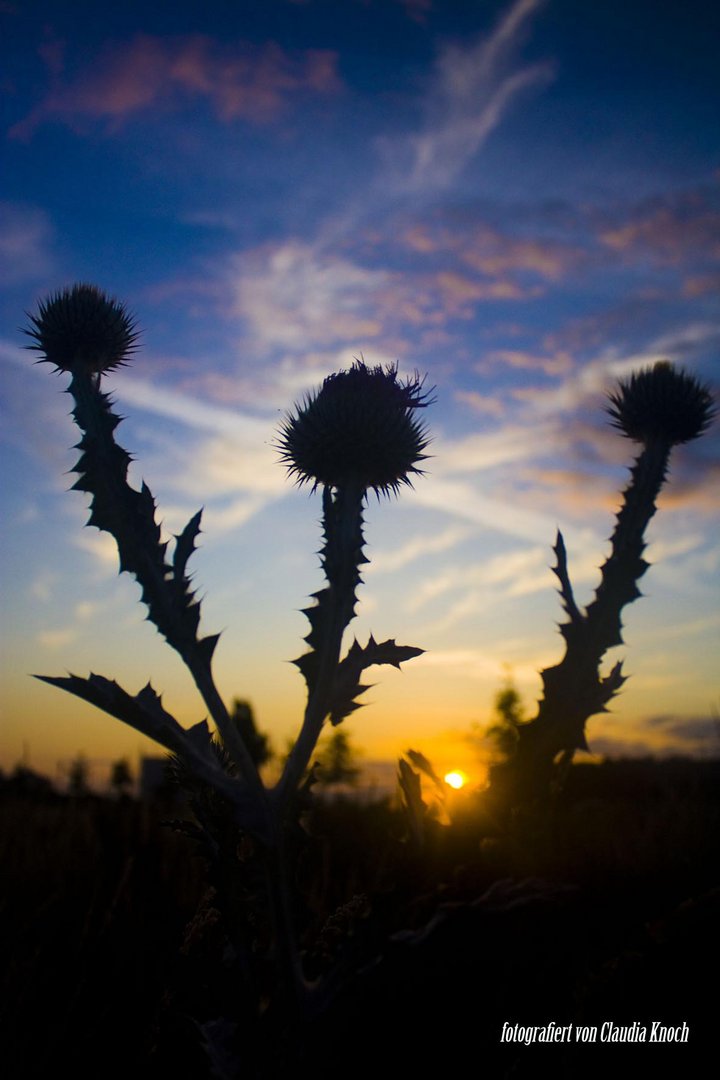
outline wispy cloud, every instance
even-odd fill
[[[473,531],[469,526],[451,526],[432,536],[423,536],[408,542],[401,547],[390,551],[377,550],[373,552],[372,562],[365,568],[364,574],[369,577],[378,574],[395,572],[428,555],[435,555],[456,547],[470,536]]]
[[[183,501],[202,500],[205,504],[204,522],[217,533],[240,527],[272,501],[287,493],[287,485],[273,445],[277,424],[277,415],[261,419],[149,383],[124,374],[117,395],[121,402],[131,403],[144,412],[176,421],[188,428],[188,437],[171,442],[160,465],[167,485]],[[183,504],[163,511],[169,527],[180,529],[189,513]]]
[[[545,281],[556,281],[587,260],[586,251],[573,240],[552,239],[535,235],[516,235],[507,230],[478,219],[475,213],[470,221],[458,225],[441,220],[418,221],[404,230],[399,239],[401,245],[416,255],[434,260],[452,253],[459,263],[491,278],[504,279],[508,276],[529,275]]]
[[[55,266],[55,260],[52,253],[53,229],[47,214],[39,208],[10,202],[0,202],[0,278],[5,286],[42,279],[52,272]]]
[[[444,435],[438,436],[433,445],[432,476],[441,476],[476,473],[493,469],[499,466],[527,459],[534,459],[537,455],[539,445],[547,447],[552,433],[552,425],[547,423],[531,429],[527,426],[512,424],[503,426],[491,432],[473,433],[460,438],[452,439]]]
[[[425,122],[419,131],[396,139],[385,138],[378,144],[387,164],[390,180],[397,191],[429,192],[448,188],[472,158],[477,154],[513,103],[527,90],[547,84],[553,76],[552,66],[547,63],[519,66],[518,52],[527,21],[541,7],[542,0],[516,0],[489,36],[485,35],[471,42],[447,43],[439,52],[424,104]]]
[[[77,637],[77,632],[75,628],[71,627],[66,627],[53,630],[47,630],[39,632],[36,636],[36,640],[38,644],[50,650],[58,650],[75,641]]]
[[[50,92],[9,134],[17,138],[30,138],[39,125],[49,120],[61,121],[75,128],[88,121],[103,121],[114,127],[151,110],[173,111],[197,100],[206,101],[222,122],[244,121],[265,122],[271,120],[300,93],[323,94],[337,92],[340,87],[336,53],[316,49],[290,53],[271,41],[261,47],[242,42],[223,44],[202,33],[173,38],[139,34],[132,41],[111,45],[74,78],[67,80],[55,71]]]
[[[196,397],[173,390],[168,387],[156,385],[128,373],[124,372],[113,393],[120,401],[129,403],[145,411],[179,421],[195,429],[255,442],[264,440],[272,431],[269,421],[246,415],[237,410],[202,401]]]
[[[491,651],[486,648],[476,649],[432,649],[416,659],[417,668],[425,667],[445,673],[451,673],[487,683],[501,679],[506,671],[509,656],[514,657],[512,667],[514,678],[523,685],[537,681],[537,664],[520,658],[522,653],[527,653],[529,647],[528,643],[514,640],[497,641]]]
[[[322,251],[310,244],[290,240],[277,246],[264,248],[237,258],[231,270],[231,287],[234,291],[234,312],[245,320],[252,339],[260,345],[298,351],[356,340],[360,343],[379,334],[380,325],[371,313],[389,279],[385,271],[367,269],[342,256]]]
[[[52,599],[54,588],[58,580],[58,574],[46,571],[42,571],[30,584],[29,592],[32,599],[45,603]]]
[[[446,593],[458,590],[466,591],[471,588],[486,587],[500,587],[506,595],[520,595],[546,588],[550,580],[548,573],[548,550],[544,547],[532,547],[501,554],[474,565],[446,566],[444,570],[421,583],[411,604],[411,610],[418,610],[429,602]]]
[[[531,542],[536,542],[538,537],[547,537],[550,543],[554,540],[557,524],[554,518],[522,506],[511,498],[504,500],[486,496],[476,490],[471,483],[431,476],[418,486],[413,499],[422,506],[442,511],[457,519],[483,525],[494,531]]]
[[[119,564],[119,560],[116,542],[110,534],[94,530],[90,531],[84,531],[72,537],[75,546],[89,554],[94,558],[99,569],[105,576],[111,570],[117,575]]]

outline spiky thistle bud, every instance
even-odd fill
[[[338,488],[351,485],[366,491],[372,489],[379,495],[398,491],[401,484],[411,484],[411,476],[421,473],[418,464],[426,458],[425,450],[429,441],[425,426],[414,416],[415,410],[431,404],[431,393],[423,390],[423,380],[417,375],[404,381],[399,380],[396,365],[368,367],[362,360],[356,360],[349,370],[338,372],[326,378],[318,392],[308,395],[283,422],[277,444],[289,472],[301,484]]]
[[[55,293],[39,305],[37,315],[29,315],[32,327],[23,331],[36,342],[27,347],[42,354],[40,359],[55,365],[56,369],[74,373],[84,372],[97,375],[127,363],[137,346],[138,332],[134,321],[123,304],[106,294],[95,285],[79,283]]]
[[[627,381],[621,381],[615,391],[609,394],[608,412],[614,425],[628,438],[641,443],[659,442],[676,445],[696,439],[707,429],[716,413],[709,388],[692,376],[666,361],[660,361],[632,375]]]

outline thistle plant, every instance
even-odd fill
[[[510,807],[543,799],[561,780],[577,749],[587,750],[586,723],[591,716],[608,711],[608,704],[627,680],[619,660],[605,676],[599,669],[606,650],[623,644],[621,615],[625,606],[642,596],[638,583],[650,566],[644,557],[646,528],[656,511],[656,500],[666,479],[672,448],[702,436],[716,414],[709,389],[696,379],[665,361],[632,374],[609,394],[607,408],[612,423],[623,435],[642,447],[632,467],[611,538],[611,553],[601,568],[601,579],[593,600],[583,612],[577,607],[569,575],[565,543],[559,530],[556,538],[554,571],[567,620],[560,627],[566,650],[560,662],[542,672],[543,692],[535,719],[518,725],[515,749],[509,760],[491,770],[489,798],[497,810],[507,811]]]
[[[360,681],[366,668],[386,663],[397,667],[423,650],[371,638],[363,647],[355,640],[342,657],[343,636],[354,615],[364,556],[363,511],[369,494],[394,495],[420,473],[429,435],[416,414],[432,402],[419,376],[401,380],[396,367],[368,367],[362,360],[326,379],[317,393],[307,395],[285,418],[276,442],[281,459],[296,482],[322,491],[323,544],[320,555],[326,583],[305,613],[309,621],[308,650],[295,661],[307,685],[308,702],[299,734],[277,785],[266,788],[237,725],[233,722],[213,679],[212,662],[219,635],[200,636],[200,604],[186,570],[200,532],[201,512],[195,514],[176,538],[171,557],[156,520],[156,504],[148,485],[133,489],[127,478],[130,455],[114,439],[120,420],[102,387],[102,375],[127,363],[138,346],[138,327],[124,306],[92,285],[78,284],[41,302],[26,331],[41,359],[69,374],[74,420],[82,434],[74,488],[91,495],[89,524],[111,534],[117,543],[121,569],[137,578],[149,620],[185,661],[216,730],[214,738],[205,719],[185,730],[166,709],[150,682],[134,696],[103,675],[40,678],[102,709],[156,741],[174,756],[178,772],[193,791],[197,820],[191,831],[233,876],[245,872],[237,857],[238,836],[247,837],[254,856],[246,870],[252,882],[225,894],[244,892],[256,907],[270,912],[270,929],[262,960],[276,971],[277,998],[304,1012],[323,997],[323,988],[310,984],[304,975],[288,878],[286,839],[321,731],[327,721],[336,726],[361,705],[356,699],[368,688]],[[234,910],[224,912],[236,953],[251,957],[258,951],[251,924]],[[250,992],[258,1017],[264,992],[258,986]]]

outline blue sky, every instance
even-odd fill
[[[108,380],[124,421],[119,435],[158,499],[168,535],[204,505],[204,542],[194,561],[207,632],[225,631],[217,655],[217,678],[226,695],[248,697],[279,747],[296,729],[303,706],[302,679],[286,661],[300,652],[305,596],[317,587],[318,501],[287,481],[272,442],[285,409],[356,356],[426,374],[438,397],[427,416],[433,439],[427,474],[398,500],[369,504],[367,532],[371,559],[355,631],[426,648],[401,674],[384,670],[349,730],[369,758],[392,758],[412,744],[444,766],[479,770],[472,733],[489,720],[493,696],[509,670],[530,707],[539,690],[538,669],[560,658],[559,608],[549,567],[556,527],[563,528],[578,593],[589,600],[632,448],[609,428],[601,406],[615,379],[659,358],[672,359],[717,388],[720,266],[719,19],[716,5],[518,0],[514,3],[454,3],[437,0],[267,0],[259,3],[170,4],[3,3],[3,180],[0,213],[4,499],[3,515],[5,762],[16,761],[27,742],[33,763],[48,769],[82,749],[97,761],[142,749],[135,734],[26,674],[99,671],[135,692],[150,676],[183,723],[203,716],[186,674],[143,619],[134,583],[119,577],[108,539],[84,528],[84,497],[67,493],[75,439],[61,377],[33,364],[17,329],[40,297],[75,280],[92,281],[129,304],[144,331],[136,362]],[[627,667],[632,676],[611,715],[591,722],[590,743],[599,751],[716,753],[718,618],[718,426],[705,438],[678,450],[652,531],[645,599],[627,611]]]

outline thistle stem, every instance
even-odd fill
[[[223,701],[215,685],[209,663],[205,664],[205,660],[191,655],[184,660],[218,730],[224,745],[240,770],[241,775],[258,801],[258,805],[266,814],[268,809],[267,792],[257,769],[241,736],[234,726]]]
[[[616,527],[611,538],[611,553],[601,569],[602,578],[594,600],[587,608],[586,617],[588,636],[592,638],[599,662],[607,649],[617,644],[622,644],[621,625],[622,608],[640,596],[636,582],[647,570],[648,564],[642,557],[646,546],[643,534],[656,510],[656,501],[666,477],[672,445],[667,441],[653,440],[644,446],[631,471],[631,481],[624,493],[623,503],[617,515]]]
[[[265,874],[267,892],[275,935],[274,947],[281,978],[290,994],[300,1015],[304,1013],[310,998],[310,988],[305,978],[299,951],[287,877],[287,862],[281,821],[275,820],[273,840],[266,853]]]
[[[611,540],[611,553],[601,569],[601,580],[593,601],[582,615],[574,605],[565,562],[564,546],[560,540],[557,551],[561,590],[571,620],[561,628],[566,644],[565,654],[560,662],[542,672],[544,692],[535,719],[518,727],[518,742],[512,759],[492,770],[490,797],[506,808],[520,801],[527,801],[546,796],[556,769],[556,756],[561,753],[568,764],[577,748],[586,748],[585,725],[590,716],[607,710],[606,706],[625,680],[619,663],[605,679],[600,674],[600,664],[608,649],[622,644],[622,609],[641,595],[637,583],[649,566],[642,556],[645,549],[644,533],[656,509],[656,500],[666,477],[672,445],[668,440],[654,439],[647,442],[631,470],[631,479],[625,491]]]
[[[320,594],[319,601],[325,608],[321,639],[316,647],[317,667],[299,736],[288,757],[285,768],[273,794],[281,805],[285,804],[297,789],[307,768],[329,711],[334,678],[338,667],[343,634],[354,613],[355,589],[359,581],[359,565],[362,558],[362,516],[365,488],[358,484],[347,484],[324,500],[324,524],[327,540],[324,561],[328,582],[327,589]]]
[[[266,805],[266,792],[255,766],[239,734],[234,728],[213,680],[210,664],[210,649],[203,650],[195,632],[197,620],[190,615],[190,608],[180,606],[170,584],[171,570],[165,560],[165,545],[160,542],[160,530],[154,519],[154,501],[147,486],[140,492],[130,486],[126,478],[131,455],[115,442],[113,432],[121,420],[111,412],[108,398],[99,389],[99,377],[82,368],[73,372],[69,390],[75,402],[74,417],[84,436],[79,446],[82,455],[76,469],[80,477],[74,487],[92,494],[90,524],[111,534],[117,543],[121,569],[134,574],[140,584],[150,619],[181,657],[190,671],[226,746],[246,782],[262,805]]]

